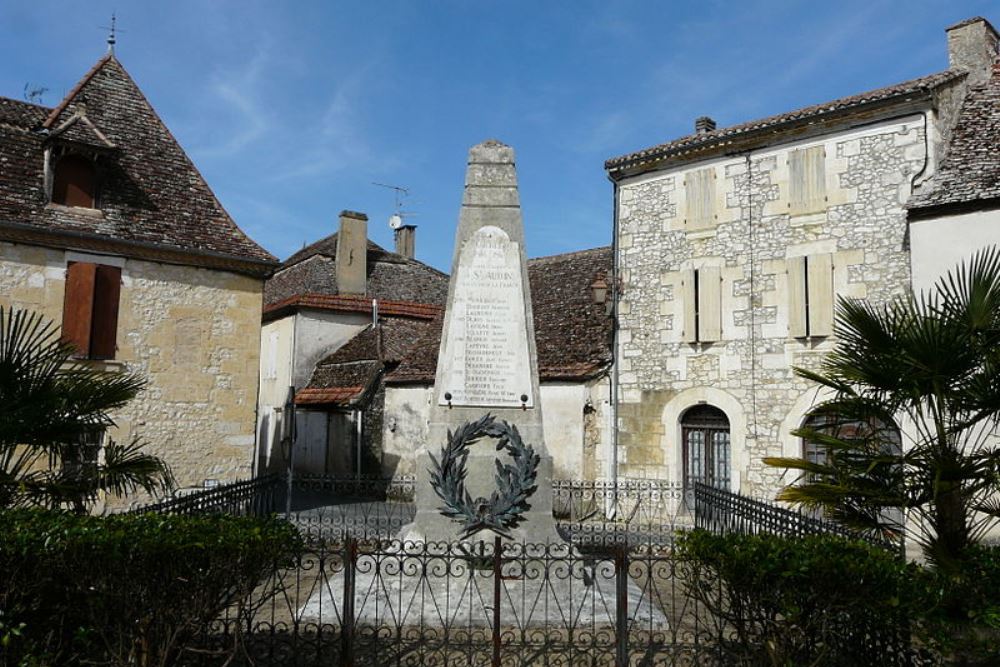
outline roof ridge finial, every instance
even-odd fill
[[[116,12],[112,11],[111,24],[109,28],[109,34],[107,40],[108,49],[107,50],[108,55],[114,55],[116,40]]]

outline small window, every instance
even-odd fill
[[[59,158],[55,166],[53,178],[52,203],[73,207],[96,208],[98,174],[95,164],[90,160],[82,156],[69,154]]]
[[[685,224],[688,230],[706,229],[715,226],[715,184],[716,176],[714,168],[707,168],[688,173],[685,177],[685,194],[687,211]]]
[[[70,262],[67,267],[62,328],[63,339],[76,347],[76,357],[88,359],[115,359],[121,276],[121,271],[119,267],[84,262]]]
[[[795,338],[807,338],[833,335],[834,315],[833,264],[831,254],[820,254],[807,257],[793,257],[788,260],[789,302],[789,334]]]
[[[793,150],[788,154],[789,180],[790,185],[789,200],[789,208],[792,215],[796,215],[823,212],[826,208],[825,159],[825,150],[823,146],[817,146],[808,148]]]
[[[682,295],[685,318],[682,338],[689,343],[707,343],[719,341],[722,337],[722,313],[721,304],[722,284],[721,269],[717,267],[705,267],[685,272],[682,281]]]

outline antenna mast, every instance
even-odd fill
[[[385,184],[376,182],[372,182],[373,185],[393,190],[394,192],[394,211],[389,220],[389,227],[396,230],[403,226],[403,218],[414,215],[412,212],[402,211],[402,199],[410,194],[407,188],[400,186]]]

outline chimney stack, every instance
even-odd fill
[[[345,210],[340,213],[336,252],[336,271],[337,289],[339,294],[358,294],[362,295],[366,294],[367,262],[367,216],[363,213]]]
[[[696,119],[695,124],[695,133],[698,135],[706,134],[716,129],[716,122],[711,117],[703,116]]]
[[[415,225],[402,225],[394,231],[395,249],[395,253],[411,259],[415,258]]]
[[[974,17],[951,26],[946,29],[948,39],[949,67],[966,69],[969,73],[967,82],[975,83],[987,80],[991,75],[994,62],[998,54],[998,42],[1000,38],[995,28],[983,17]]]

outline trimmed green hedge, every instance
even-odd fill
[[[228,607],[243,605],[255,588],[280,567],[289,564],[298,544],[298,535],[292,526],[278,520],[217,516],[120,515],[105,517],[79,516],[53,512],[25,510],[0,512],[0,643],[4,643],[2,665],[61,664],[168,665]]]
[[[865,543],[832,536],[812,536],[795,539],[771,535],[720,535],[698,530],[684,535],[678,542],[679,556],[689,561],[695,576],[689,577],[689,591],[701,601],[732,640],[724,647],[732,664],[763,665],[886,665],[890,654],[905,660],[919,656],[929,664],[1000,665],[1000,548],[980,546],[970,549],[960,570],[948,574],[904,560]]]
[[[691,560],[699,575],[692,578],[692,591],[733,638],[726,647],[734,664],[791,665],[853,665],[884,664],[887,655],[909,649],[905,622],[917,603],[908,583],[915,575],[918,567],[870,545],[833,536],[813,536],[796,539],[766,535],[720,535],[694,530],[679,541],[680,555]]]

